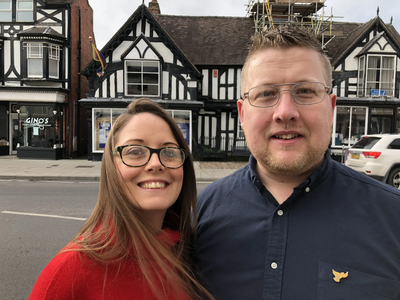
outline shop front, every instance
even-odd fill
[[[63,156],[63,146],[62,135],[63,114],[62,107],[53,104],[17,103],[10,103],[9,135],[10,137],[9,147],[10,154],[16,154],[18,158],[41,159],[61,159]]]
[[[347,149],[354,145],[364,135],[371,134],[400,133],[400,100],[394,99],[389,100],[379,99],[372,99],[338,98],[334,114],[333,131],[331,147],[331,152],[334,158],[340,161],[344,162]]]
[[[101,160],[108,136],[113,124],[120,114],[124,112],[129,102],[123,101],[119,102],[118,100],[113,102],[113,107],[110,107],[110,103],[105,103],[100,99],[83,99],[79,102],[87,108],[89,133],[88,160],[99,161]],[[194,124],[197,124],[197,116],[202,104],[201,102],[193,101],[155,101],[165,108],[168,113],[173,117],[181,131],[190,149],[192,149],[193,129]]]

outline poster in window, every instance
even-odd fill
[[[179,120],[184,122],[185,123],[179,122],[177,122],[177,124],[181,131],[184,137],[187,144],[190,145],[190,135],[189,137],[190,132],[189,128],[189,124],[186,120],[186,123],[185,120]]]
[[[98,149],[104,149],[106,144],[107,139],[111,128],[111,123],[105,122],[98,122]]]

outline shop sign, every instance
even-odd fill
[[[46,127],[51,126],[51,124],[49,124],[49,118],[34,118],[28,117],[23,124],[23,126],[28,128],[31,127],[37,127],[41,130],[42,130]]]

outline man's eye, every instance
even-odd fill
[[[268,90],[264,91],[257,96],[256,98],[272,97],[276,96],[276,92],[271,90]]]
[[[296,92],[296,94],[315,94],[316,92],[314,90],[306,88],[301,88],[303,89],[298,89]]]

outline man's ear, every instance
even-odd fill
[[[244,100],[240,99],[238,100],[237,101],[237,106],[238,112],[240,119],[241,126],[243,127],[244,123],[244,110],[243,108],[244,104]]]
[[[336,101],[337,97],[336,94],[332,94],[330,95],[329,95],[331,103],[332,112],[332,116],[333,118],[334,110],[336,105]]]

